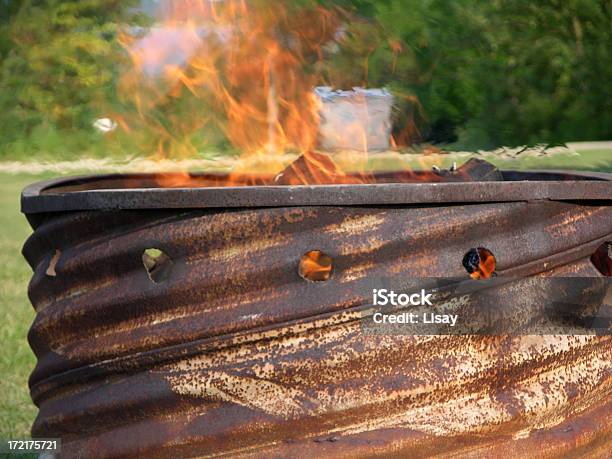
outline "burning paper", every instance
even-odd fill
[[[319,148],[325,151],[344,150],[354,150],[368,152],[388,150],[391,133],[391,112],[393,97],[386,89],[372,89],[354,88],[350,91],[334,90],[329,87],[316,87],[315,93],[320,102],[319,117],[318,142]]]

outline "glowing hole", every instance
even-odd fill
[[[142,257],[143,264],[147,272],[150,279],[155,283],[162,283],[168,278],[171,272],[173,264],[172,260],[162,251],[156,248],[148,248],[143,252]]]
[[[61,255],[61,251],[56,249],[54,254],[50,261],[46,271],[45,274],[48,276],[52,277],[56,277],[57,276],[56,267],[59,261]]]
[[[300,260],[298,273],[303,278],[310,281],[326,281],[331,277],[332,269],[332,258],[319,250],[312,250],[303,255]]]
[[[591,257],[591,261],[598,271],[603,275],[608,277],[612,277],[612,242],[607,241],[603,244],[595,251]]]
[[[473,279],[487,279],[496,276],[496,261],[495,257],[491,251],[482,247],[470,249],[464,256],[462,262],[463,266]]]

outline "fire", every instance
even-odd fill
[[[495,270],[496,268],[496,258],[490,250],[481,247],[470,249],[465,255],[462,262],[463,265],[470,275],[471,279],[487,279],[496,276]]]
[[[151,148],[156,158],[182,159],[195,157],[199,152],[195,144],[215,132],[220,133],[246,162],[263,159],[265,172],[278,184],[369,183],[374,179],[364,170],[348,175],[332,156],[316,152],[322,127],[321,118],[323,103],[315,93],[315,87],[323,85],[333,87],[333,82],[326,81],[324,61],[332,43],[337,46],[349,16],[344,10],[324,8],[312,2],[271,2],[263,0],[178,0],[162,3],[156,24],[141,37],[125,34],[121,39],[134,65],[121,79],[120,92],[134,104],[138,117],[130,122],[123,118],[120,125],[134,135],[143,134],[143,147]],[[332,140],[355,139],[361,150],[361,164],[367,164],[368,136],[390,136],[389,131],[372,129],[368,106],[364,109],[353,123],[346,123],[340,132],[326,119],[327,134]],[[197,186],[189,173],[161,176],[160,186]],[[261,178],[246,179],[240,164],[227,178],[225,185],[269,183]],[[298,155],[300,159],[287,168],[286,154]],[[395,43],[393,52],[401,52],[401,46]],[[153,138],[153,145],[146,145],[144,140]]]
[[[282,153],[290,149],[301,152],[314,149],[317,137],[318,105],[312,92],[320,77],[315,66],[322,57],[322,47],[332,39],[339,25],[339,15],[320,7],[292,7],[258,1],[168,1],[160,12],[161,21],[144,38],[122,37],[135,68],[125,76],[121,86],[123,93],[133,98],[142,121],[157,134],[160,157],[175,154],[169,148],[186,149],[188,154],[189,135],[211,123],[219,126],[233,147],[244,153]],[[192,113],[170,113],[164,126],[156,115],[156,111],[166,108],[182,96],[193,100],[187,104]]]
[[[323,184],[337,184],[362,183],[375,182],[371,174],[364,173],[354,174],[348,174],[335,162],[331,156],[324,154],[312,152],[306,152],[288,166],[274,178],[274,184],[282,185]]]
[[[298,272],[300,276],[311,281],[326,281],[331,277],[333,261],[331,257],[318,250],[314,250],[308,252],[301,257]]]

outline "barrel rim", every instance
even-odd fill
[[[174,188],[114,188],[53,192],[53,189],[75,185],[85,186],[89,183],[112,180],[153,179],[159,174],[106,174],[63,177],[37,182],[26,187],[21,194],[21,211],[27,214],[54,212],[91,210],[176,209],[279,207],[309,206],[402,205],[503,202],[546,200],[612,201],[612,174],[606,173],[571,171],[528,171],[502,170],[502,174],[509,180],[501,181],[399,183],[320,185],[280,185]]]

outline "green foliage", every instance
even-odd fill
[[[48,151],[58,153],[63,148],[83,148],[87,150],[101,141],[91,127],[92,120],[105,115],[99,111],[114,81],[117,64],[121,57],[121,49],[115,39],[119,15],[130,3],[118,0],[38,1],[17,1],[3,0],[5,5],[0,22],[0,51],[2,58],[0,65],[0,157],[16,153]],[[62,147],[61,142],[69,144]]]
[[[467,149],[545,142],[554,144],[579,140],[603,140],[612,138],[612,26],[612,3],[608,0],[490,0],[318,0],[324,7],[338,7],[352,15],[335,47],[327,49],[325,61],[316,65],[323,76],[321,83],[344,88],[356,85],[387,86],[396,94],[396,134],[409,142],[426,141]],[[118,97],[119,72],[127,55],[116,39],[120,24],[133,24],[146,19],[130,17],[130,0],[0,0],[0,158],[32,156],[50,158],[118,154],[150,154],[156,143],[145,131],[102,135],[90,126],[96,118],[122,114],[124,119],[134,119],[135,105]],[[222,134],[196,130],[188,135],[177,131],[167,121],[203,111],[185,96],[183,101],[171,100],[150,113],[149,129],[168,123],[165,142],[200,146],[204,149],[230,149]],[[297,9],[315,0],[301,0],[287,3]],[[256,4],[276,8],[273,0],[255,0]]]
[[[455,146],[465,148],[489,148],[494,146],[541,142],[558,143],[573,140],[595,140],[612,138],[612,61],[612,3],[607,0],[547,0],[536,2],[525,0],[496,0],[488,2],[473,0],[361,0],[358,12],[366,11],[380,24],[383,41],[369,59],[369,85],[374,86],[387,85],[402,93],[417,97],[422,117],[416,120],[422,137],[435,142],[455,142]],[[401,43],[400,53],[393,52],[391,43]]]

